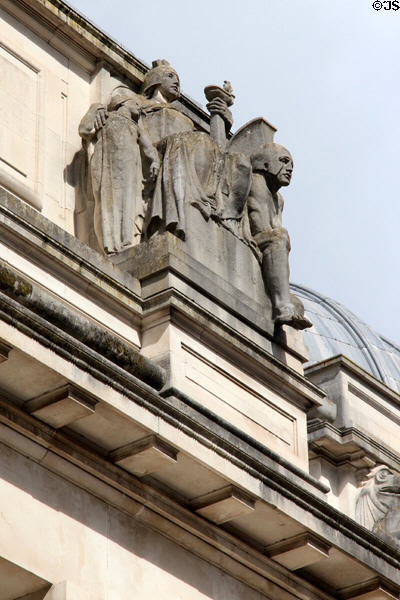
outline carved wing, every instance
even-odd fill
[[[232,137],[229,141],[227,148],[228,152],[240,152],[248,156],[259,150],[265,144],[273,142],[273,138],[276,128],[261,117],[259,117],[250,121],[241,127]]]
[[[369,530],[372,531],[375,523],[385,515],[385,510],[382,510],[381,504],[377,503],[375,495],[371,487],[367,486],[361,490],[356,503],[355,514],[355,519],[362,525]]]

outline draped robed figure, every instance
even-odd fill
[[[241,220],[250,183],[251,169],[249,160],[239,153],[226,153],[221,151],[217,143],[205,131],[196,131],[194,123],[174,102],[180,95],[179,76],[166,61],[154,61],[144,80],[140,95],[123,85],[116,87],[107,106],[93,106],[81,122],[81,135],[91,135],[93,140],[93,154],[90,161],[90,170],[95,201],[95,231],[99,244],[106,253],[118,252],[159,231],[170,231],[184,240],[187,206],[198,208],[205,219],[215,216],[227,221]],[[231,123],[230,111],[219,100],[209,103],[210,112],[219,113],[225,120],[228,130]]]

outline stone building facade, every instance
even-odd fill
[[[400,595],[400,499],[400,348],[374,334],[341,307],[303,287],[293,285],[288,315],[278,307],[265,265],[275,239],[261,240],[258,229],[247,234],[242,222],[246,193],[257,203],[256,192],[236,176],[256,178],[262,169],[254,152],[248,162],[245,143],[256,138],[271,150],[274,128],[265,120],[255,120],[227,140],[218,102],[212,105],[211,117],[183,95],[171,109],[190,122],[190,130],[169,136],[156,172],[146,176],[152,183],[152,216],[156,215],[156,187],[168,183],[167,158],[172,166],[171,185],[177,186],[178,171],[188,181],[192,158],[205,148],[219,170],[218,189],[226,200],[223,209],[193,201],[175,228],[164,214],[164,229],[110,253],[95,230],[97,198],[90,175],[99,137],[103,136],[100,187],[104,184],[106,129],[97,126],[95,143],[87,125],[90,115],[129,106],[130,132],[141,142],[135,161],[152,161],[141,122],[156,110],[151,103],[134,104],[150,70],[60,0],[0,0],[1,115],[0,170],[0,600],[120,600],[157,598],[231,600],[392,600]],[[308,324],[301,305],[315,326],[301,333]],[[276,247],[289,243],[283,233]],[[172,189],[178,208],[179,188]],[[119,181],[113,170],[112,189]],[[176,161],[185,155],[180,172]]]

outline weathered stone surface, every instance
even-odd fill
[[[307,534],[302,534],[270,546],[266,549],[266,553],[274,560],[292,571],[296,570],[323,560],[329,557],[330,546],[314,536]]]
[[[312,325],[304,315],[304,309],[300,300],[290,295],[289,286],[289,267],[288,256],[290,249],[290,242],[288,233],[282,226],[282,219],[283,199],[279,192],[280,187],[290,185],[293,168],[293,160],[289,152],[278,144],[271,143],[264,146],[251,156],[253,174],[251,187],[248,200],[248,209],[250,230],[261,254],[261,262],[263,277],[266,289],[270,296],[273,308],[273,318],[276,325],[291,325],[299,330]]]
[[[254,511],[255,505],[255,500],[247,494],[233,486],[228,486],[220,490],[216,490],[211,493],[199,498],[192,500],[191,505],[194,510],[202,516],[215,523],[219,524],[231,521]]]
[[[274,325],[269,290],[266,294],[246,211],[251,156],[272,139],[273,128],[259,118],[230,138],[231,115],[224,103],[210,105],[211,136],[203,112],[186,98],[171,100],[177,90],[177,77],[164,62],[151,71],[140,93],[147,68],[58,0],[3,0],[0,63],[5,66],[2,157],[0,181],[52,220],[32,210],[15,211],[15,204],[0,194],[0,255],[5,270],[0,298],[0,336],[12,349],[0,366],[0,527],[0,556],[18,569],[0,569],[0,600],[14,600],[28,593],[27,600],[90,600],[121,600],[132,594],[145,599],[168,595],[174,598],[312,600],[387,599],[382,585],[366,589],[372,577],[398,582],[400,549],[354,521],[354,504],[346,493],[352,486],[352,471],[368,464],[369,457],[356,446],[365,433],[372,411],[360,410],[360,394],[349,399],[365,432],[348,432],[342,427],[352,426],[338,402],[331,413],[333,439],[324,447],[331,472],[332,496],[327,496],[326,478],[317,483],[307,473],[306,410],[324,401],[324,394],[302,377],[302,348],[289,338],[301,333]],[[384,393],[368,397],[371,405],[383,405],[375,426],[388,445],[395,466],[396,429],[382,426],[399,416],[395,398],[390,406]],[[99,140],[93,148],[89,130],[85,150],[79,150],[78,122],[93,101]],[[46,395],[69,382],[97,398],[96,410],[69,396]],[[130,248],[139,239],[146,206],[161,208],[146,241]],[[93,241],[93,226],[78,219],[94,201],[97,196],[96,227],[101,246]],[[151,371],[152,362],[136,363],[137,353],[125,365],[126,351],[133,348],[165,369]],[[74,152],[80,165],[81,189],[69,170]],[[249,504],[237,494],[217,495],[229,484],[249,495]],[[114,252],[114,263],[140,274],[141,282],[112,264],[108,256]],[[333,547],[328,557],[321,551],[313,536]],[[84,182],[90,152],[94,151],[90,182]],[[186,242],[176,236],[183,222]],[[148,155],[141,126],[151,142]],[[158,173],[151,153],[163,163]],[[90,248],[72,238],[77,234]],[[152,103],[161,108],[144,112]],[[207,180],[215,166],[215,181]],[[151,434],[157,443],[142,440]],[[19,90],[13,90],[13,71]]]
[[[107,107],[100,105],[93,105],[83,119],[80,126],[80,133],[84,138],[97,137],[90,163],[91,182],[95,201],[94,226],[99,244],[108,253],[120,252],[124,247],[134,244],[140,237],[144,211],[142,196],[142,159],[148,162],[149,179],[154,180],[159,170],[158,153],[148,137],[146,130],[139,124],[140,110],[140,102],[137,96],[126,87],[120,86],[115,91]]]
[[[43,394],[30,400],[24,404],[24,409],[49,425],[57,429],[69,424],[94,413],[95,407],[97,402],[95,398],[73,385],[69,384],[57,389]]]
[[[200,288],[207,297],[211,297],[220,304],[227,306],[233,311],[252,321],[256,327],[273,336],[273,324],[271,318],[271,307],[269,299],[265,292],[258,262],[249,247],[241,243],[225,229],[220,227],[214,222],[205,222],[200,213],[192,208],[192,216],[187,230],[190,234],[184,242],[168,232],[152,237],[150,240],[112,258],[114,264],[127,271],[142,281],[150,282],[150,278],[167,269],[177,273],[186,283],[188,294],[191,287]],[[207,243],[202,242],[207,238]]]
[[[115,450],[111,454],[111,459],[117,464],[128,471],[140,477],[158,471],[167,466],[176,463],[178,451],[152,434]]]
[[[228,111],[228,107],[232,105],[235,97],[232,92],[233,92],[231,85],[229,81],[225,81],[223,88],[213,85],[209,85],[205,87],[204,92],[208,102],[207,107],[211,114],[210,123],[210,136],[215,140],[222,151],[225,150],[227,140],[226,133],[232,122],[231,115]],[[222,116],[221,111],[223,112],[225,119]]]
[[[164,382],[164,372],[160,367],[150,361],[144,356],[111,334],[104,328],[100,327],[94,323],[89,324],[88,320],[76,312],[72,311],[66,306],[20,276],[2,262],[0,262],[0,306],[12,315],[15,310],[12,305],[8,305],[1,297],[2,294],[10,298],[20,306],[25,307],[37,315],[39,319],[31,320],[28,313],[26,317],[41,334],[45,333],[49,336],[45,323],[47,320],[58,328],[124,369],[157,389],[161,388]]]
[[[358,522],[371,531],[384,538],[385,540],[400,546],[400,474],[385,465],[379,465],[371,470],[366,479],[360,491],[357,499],[355,515]]]
[[[17,239],[25,245],[15,248],[27,255],[34,254],[38,262],[45,264],[49,270],[51,266],[54,270],[61,270],[63,278],[67,278],[66,271],[72,271],[79,274],[85,281],[81,287],[95,283],[99,288],[99,281],[103,281],[103,286],[109,285],[117,289],[117,294],[120,295],[123,289],[131,291],[131,296],[139,300],[140,296],[140,283],[125,272],[117,271],[107,258],[87,245],[47,218],[7,191],[0,188],[0,219],[1,237],[10,247],[14,247]],[[57,266],[52,266],[47,255],[52,257]],[[64,263],[64,273],[61,267],[60,262]]]
[[[248,122],[236,131],[229,141],[228,146],[229,151],[234,152],[241,152],[250,158],[253,153],[258,149],[262,148],[265,144],[273,142],[276,128],[263,118],[259,117]]]
[[[265,288],[273,306],[272,320],[279,326],[286,324],[299,329],[310,326],[300,301],[289,294],[289,277],[288,254],[290,247],[289,238],[281,223],[282,201],[278,191],[281,186],[289,184],[293,165],[290,155],[279,145],[264,142],[273,138],[273,128],[262,119],[255,119],[243,128],[227,143],[227,135],[232,123],[232,116],[228,108],[233,102],[232,88],[227,81],[223,89],[213,85],[204,88],[211,116],[210,133],[194,131],[194,122],[181,112],[174,102],[180,96],[180,84],[178,75],[167,61],[155,61],[145,77],[140,96],[123,84],[116,87],[107,106],[100,104],[92,105],[81,122],[80,132],[88,152],[93,148],[89,163],[92,189],[95,201],[94,226],[99,244],[107,254],[113,254],[160,233],[170,232],[189,243],[203,246],[203,239],[209,239],[214,223],[227,230],[232,237],[230,246],[246,245],[261,261]],[[226,269],[238,269],[233,256],[224,254],[223,244],[213,245],[213,260],[226,261]],[[252,259],[250,255],[239,268],[246,288],[246,274]],[[207,227],[198,222],[197,210]],[[270,314],[270,302],[266,301],[266,311]],[[198,229],[205,230],[200,237]],[[203,264],[209,264],[204,256]]]
[[[94,148],[90,161],[90,172],[95,203],[95,230],[100,246],[108,253],[119,252],[125,247],[138,242],[142,233],[148,237],[156,231],[167,229],[183,239],[186,235],[186,205],[196,206],[207,221],[210,216],[224,213],[224,199],[241,207],[238,219],[242,216],[250,179],[250,165],[248,159],[231,154],[223,155],[218,144],[207,133],[194,131],[194,122],[178,110],[178,105],[172,104],[180,95],[179,77],[166,61],[154,61],[153,67],[145,76],[141,95],[121,85],[114,89],[108,105],[92,105],[80,124],[80,132],[88,148]],[[221,98],[213,98],[208,105],[213,119],[219,119],[229,129],[232,120],[226,104]],[[143,226],[145,204],[147,204],[147,215]],[[159,156],[163,158],[161,170]]]
[[[321,481],[329,482],[331,489],[328,495],[329,502],[351,517],[361,519],[361,506],[373,505],[371,491],[374,478],[367,475],[373,473],[373,469],[385,464],[392,473],[400,472],[400,457],[397,451],[398,445],[398,415],[400,404],[399,395],[346,357],[339,355],[309,366],[305,371],[306,377],[326,391],[327,397],[325,406],[315,407],[308,414],[308,436],[309,442],[310,472]],[[380,497],[383,502],[390,502],[390,496],[375,494],[377,505]],[[369,530],[377,533],[370,522]],[[364,492],[360,493],[360,482]]]

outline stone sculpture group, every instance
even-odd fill
[[[120,85],[113,90],[108,105],[93,104],[81,121],[79,132],[91,154],[89,171],[95,204],[94,225],[97,241],[106,254],[119,253],[136,243],[145,241],[156,235],[167,231],[184,240],[186,235],[186,224],[193,208],[198,210],[206,221],[211,219],[249,246],[260,262],[266,291],[271,299],[275,326],[286,324],[298,329],[311,326],[300,301],[290,295],[288,257],[290,246],[288,233],[282,226],[283,199],[278,190],[290,183],[293,167],[292,157],[285,148],[266,139],[264,119],[255,119],[229,139],[232,117],[229,107],[234,99],[229,81],[222,87],[208,85],[205,89],[210,115],[210,134],[196,129],[192,120],[174,102],[180,95],[179,74],[164,60],[157,60],[146,74],[140,94],[134,92],[128,86]]]

